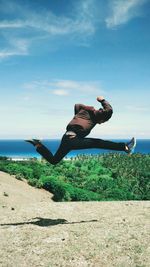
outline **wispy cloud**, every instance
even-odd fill
[[[138,16],[141,14],[140,9],[140,7],[148,0],[125,0],[127,1],[121,0],[110,0],[110,14],[105,20],[107,28],[113,28],[119,25],[127,23],[127,22],[133,18]]]
[[[33,43],[35,39],[41,39],[42,37],[48,40],[49,42],[51,37],[64,36],[69,36],[74,40],[74,44],[79,43],[79,39],[81,45],[81,40],[85,41],[86,37],[88,37],[94,34],[95,30],[94,20],[92,16],[92,12],[91,8],[93,4],[93,0],[84,0],[78,2],[74,11],[70,16],[60,15],[55,14],[50,10],[43,9],[42,12],[37,11],[35,12],[28,7],[20,5],[11,1],[3,2],[1,13],[3,10],[7,14],[7,5],[9,12],[12,16],[7,16],[8,19],[0,20],[1,39],[5,42],[5,50],[0,47],[0,57],[2,58],[15,55],[25,55],[29,53],[29,48]],[[28,48],[26,45],[26,53],[20,46],[16,45],[16,50],[12,49],[10,43],[10,38],[21,40],[23,33],[26,37],[26,42],[28,42]],[[11,18],[15,16],[15,20]],[[67,38],[67,43],[69,40]],[[6,6],[6,8],[3,7]]]
[[[4,49],[0,50],[0,59],[7,58],[7,57],[23,55],[28,55],[28,50],[29,44],[28,40],[19,38],[12,38],[9,42],[9,47]]]
[[[61,40],[66,44],[88,46],[90,38],[95,34],[101,23],[105,23],[106,28],[112,29],[118,25],[127,23],[130,20],[140,14],[140,7],[149,0],[109,0],[102,2],[95,0],[79,0],[73,2],[72,9],[69,14],[56,14],[50,7],[47,11],[43,4],[42,10],[36,9],[36,11],[32,9],[32,5],[19,4],[19,2],[10,0],[7,1],[1,0],[0,5],[0,12],[5,19],[0,19],[0,37],[3,48],[0,43],[0,57],[1,59],[12,56],[19,55],[26,55],[30,54],[31,48],[41,41],[46,40],[50,47],[52,42],[55,42],[56,38],[59,37],[59,44],[55,45],[56,49],[60,45],[61,47]],[[18,44],[23,39],[25,44]],[[14,38],[17,41],[15,46],[13,42]]]
[[[29,27],[42,30],[54,35],[61,34],[70,34],[75,32],[79,34],[84,32],[86,34],[92,34],[94,30],[94,10],[95,4],[97,0],[82,0],[76,1],[74,5],[72,6],[72,10],[70,11],[70,15],[56,15],[52,9],[44,8],[44,4],[39,10],[37,3],[37,8],[35,12],[32,8],[32,5],[26,5],[20,4],[11,0],[6,1],[2,0],[2,4],[0,6],[1,12],[5,12],[5,14],[11,14],[16,19],[2,20],[0,22],[0,28],[12,28]]]
[[[100,90],[102,93],[102,89],[100,83],[101,82],[91,81],[81,81],[65,80],[57,80],[59,81],[55,81],[51,83],[51,86],[55,86],[54,87],[63,89],[68,90],[75,90],[79,91],[78,90],[83,92],[87,92],[87,94],[95,92],[99,92]]]
[[[53,91],[53,94],[60,96],[65,96],[69,94],[70,93],[66,90],[62,89],[57,89]]]
[[[26,23],[25,23],[22,21],[17,20],[13,21],[10,21],[4,20],[0,22],[0,29],[4,29],[11,28],[9,29],[16,28],[22,28],[27,26]]]
[[[24,88],[30,90],[46,90],[46,91],[59,96],[66,96],[72,94],[72,93],[81,92],[88,95],[93,94],[100,94],[104,93],[104,91],[101,87],[101,85],[99,81],[84,81],[66,80],[56,80],[52,81],[35,81],[23,85]]]
[[[149,112],[150,110],[150,108],[147,106],[127,106],[126,109],[133,112],[139,112],[137,113],[145,112]]]

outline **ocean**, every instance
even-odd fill
[[[0,156],[5,156],[13,158],[30,158],[34,157],[39,158],[41,157],[36,151],[34,147],[30,144],[26,142],[23,140],[2,140],[1,138],[0,143]],[[107,153],[113,152],[114,154],[116,151],[105,150],[101,149],[85,149],[83,150],[75,150],[70,152],[67,156],[68,158],[70,157],[74,157],[77,155],[85,154],[88,155],[93,155]],[[140,139],[138,140],[137,141],[137,145],[135,149],[135,153],[150,154],[150,139]],[[60,144],[60,140],[56,140],[50,139],[52,140],[44,140],[42,141],[44,145],[45,145],[50,149],[52,153],[55,153]],[[127,140],[117,140],[115,139],[110,141],[121,142],[127,142]],[[125,153],[123,152],[117,152],[118,153]]]

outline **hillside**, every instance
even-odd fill
[[[19,181],[6,173],[0,172],[0,241],[0,266],[5,267],[31,267],[39,266],[50,267],[112,267],[146,267],[150,266],[150,237],[148,234],[150,214],[150,201],[86,202],[52,202],[52,194],[42,189],[36,189],[30,186],[25,181]]]

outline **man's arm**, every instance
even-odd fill
[[[104,109],[100,109],[95,112],[96,117],[98,120],[101,119],[103,120],[104,118],[104,121],[108,120],[112,115],[113,111],[112,107],[109,102],[104,99],[104,97],[100,96],[98,98],[97,96],[97,101],[100,102],[103,108]]]

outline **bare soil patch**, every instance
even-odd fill
[[[65,202],[57,203],[52,201],[52,195],[44,190],[33,188],[23,181],[19,181],[10,175],[0,172],[0,266],[5,267],[38,267],[42,266],[47,267],[110,267],[150,267],[150,237],[149,233],[150,211],[150,201],[135,201],[101,202]]]

